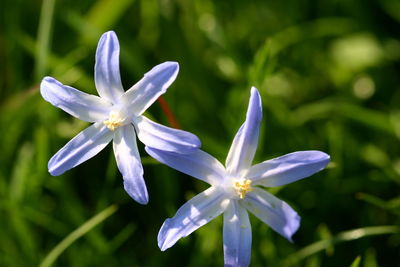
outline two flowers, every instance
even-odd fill
[[[143,176],[143,170],[136,142],[136,136],[145,146],[146,151],[150,156],[171,167],[210,184],[210,188],[191,199],[179,209],[174,217],[166,220],[159,231],[158,244],[162,251],[175,244],[179,239],[188,235],[220,214],[224,214],[223,235],[225,266],[248,266],[250,262],[251,242],[251,228],[247,210],[252,213],[266,224],[289,240],[299,227],[300,217],[289,205],[260,188],[283,185],[309,176],[325,168],[330,159],[328,155],[319,151],[300,151],[251,166],[257,147],[260,125],[262,118],[262,107],[260,95],[255,87],[251,88],[251,93],[245,121],[237,133],[228,154],[225,167],[213,157],[200,149],[200,140],[193,134],[161,125],[146,118],[143,113],[171,84],[176,78],[179,68],[176,62],[166,62],[158,65],[144,75],[142,79],[125,92],[122,87],[119,70],[119,44],[115,33],[110,31],[104,34],[100,39],[96,53],[95,74],[95,84],[100,97],[87,94],[65,85],[50,77],[45,77],[41,84],[41,94],[45,100],[78,118],[93,124],[76,136],[49,160],[49,172],[53,175],[59,175],[96,155],[112,140],[118,168],[123,177],[124,187],[128,194],[139,203],[144,204],[148,203],[148,195]]]

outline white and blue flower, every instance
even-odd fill
[[[161,94],[165,93],[177,76],[179,69],[178,62],[166,62],[158,65],[145,74],[142,79],[125,92],[122,86],[119,69],[119,43],[115,32],[109,31],[102,35],[99,41],[96,53],[95,72],[95,83],[99,96],[91,95],[65,85],[51,77],[46,77],[41,81],[40,90],[43,98],[55,106],[60,108],[78,119],[93,123],[90,127],[84,130],[71,140],[52,157],[48,164],[49,172],[53,175],[59,175],[89,159],[101,151],[107,144],[113,140],[113,148],[118,167],[123,176],[124,187],[128,194],[139,203],[144,204],[148,203],[148,193],[143,177],[143,169],[136,141],[136,136],[147,146],[166,151],[180,153],[190,153],[200,148],[200,140],[193,134],[161,125],[150,120],[143,115],[145,111]]]
[[[267,224],[274,230],[290,241],[300,225],[300,216],[287,204],[259,187],[271,187],[284,185],[309,176],[325,168],[331,159],[326,153],[318,151],[301,151],[292,153],[251,166],[257,148],[260,124],[262,119],[262,106],[260,96],[257,89],[253,87],[252,89],[245,122],[240,128],[234,139],[227,157],[225,167],[217,160],[205,152],[198,150],[190,154],[180,154],[162,151],[156,148],[146,147],[146,151],[153,157],[167,165],[189,175],[208,183],[212,186],[196,196],[183,205],[172,218],[166,219],[158,234],[158,244],[162,252],[175,244],[179,239],[188,235],[221,214],[224,214],[223,237],[225,266],[248,266],[250,262],[252,234],[248,211]]]

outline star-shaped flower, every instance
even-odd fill
[[[146,151],[153,157],[167,165],[189,175],[208,183],[212,186],[196,196],[183,205],[172,218],[165,220],[158,234],[158,245],[162,251],[171,247],[181,238],[186,236],[213,219],[222,213],[224,214],[223,238],[225,266],[248,266],[250,262],[251,248],[251,227],[247,211],[249,211],[277,232],[289,240],[299,227],[300,223],[300,217],[288,204],[262,189],[258,186],[271,187],[284,185],[309,176],[325,168],[330,160],[329,155],[319,151],[301,151],[292,153],[251,166],[252,161],[256,151],[258,141],[260,124],[262,117],[262,106],[260,96],[257,89],[253,87],[252,89],[245,122],[240,128],[234,139],[226,160],[226,168],[212,156],[200,150],[186,155],[162,151],[146,146]]]
[[[41,83],[40,90],[44,99],[75,117],[94,124],[81,132],[71,140],[50,159],[48,164],[49,172],[53,175],[59,175],[96,155],[112,140],[114,152],[118,167],[123,176],[124,187],[128,194],[139,203],[144,204],[148,203],[148,195],[143,176],[143,169],[136,141],[136,135],[145,145],[162,150],[179,153],[187,153],[195,151],[200,145],[200,140],[193,134],[180,130],[169,128],[154,122],[142,115],[147,108],[162,94],[167,90],[178,74],[179,66],[177,62],[166,62],[158,65],[145,74],[142,79],[125,92],[122,86],[119,69],[119,44],[115,32],[109,31],[102,35],[99,41],[96,53],[95,72],[95,85],[100,96],[90,95],[63,84],[51,77],[45,77]]]

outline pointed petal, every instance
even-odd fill
[[[52,77],[46,77],[41,81],[40,90],[42,97],[53,105],[64,110],[65,111],[75,117],[88,122],[94,122],[101,121],[107,118],[108,116],[111,105],[99,97],[82,92],[74,88],[64,85]]]
[[[210,155],[202,150],[198,150],[190,154],[179,154],[171,152],[167,152],[159,150],[146,146],[145,149],[150,156],[167,165],[168,166],[186,174],[206,182],[212,185],[217,185],[223,182],[226,175],[225,170],[221,163]]]
[[[96,53],[95,72],[95,82],[97,90],[100,96],[105,99],[114,104],[116,104],[119,102],[119,98],[124,94],[120,76],[119,63],[119,57],[120,49],[118,40],[116,35],[114,31],[110,31],[103,34],[100,39],[98,44]]]
[[[89,159],[94,156],[99,152],[112,140],[113,136],[113,132],[109,131],[107,127],[101,123],[95,123],[81,132],[71,140],[52,157],[49,161],[48,165],[49,171],[51,175],[57,176]]]
[[[235,200],[231,200],[224,214],[223,242],[224,244],[224,258],[225,266],[236,267],[245,267],[249,266],[250,262],[251,250],[251,246],[252,236],[251,227],[248,214],[246,210],[241,206],[239,202]]]
[[[142,79],[129,89],[121,99],[124,105],[129,106],[129,110],[131,110],[137,116],[142,114],[159,96],[165,93],[167,89],[172,83],[176,79],[179,69],[178,63],[174,62],[165,62],[156,66],[146,73]]]
[[[144,116],[140,116],[134,119],[134,124],[138,127],[136,127],[139,140],[147,146],[166,151],[180,153],[184,154],[193,152],[201,146],[201,143],[198,137],[188,132],[182,130],[170,128],[154,122],[150,120]]]
[[[191,233],[221,214],[225,210],[227,202],[223,192],[213,187],[211,187],[193,198],[184,204],[177,212],[173,218],[166,219],[161,228],[158,235],[158,246],[163,251],[174,245],[180,238],[188,236]]]
[[[258,142],[259,133],[260,125],[262,118],[262,106],[261,99],[259,93],[255,87],[251,87],[251,94],[248,107],[246,116],[246,120],[237,133],[234,139],[227,157],[226,162],[226,166],[228,173],[235,175],[239,174],[240,171],[249,167],[250,167],[256,151]]]
[[[133,125],[129,124],[122,127],[116,129],[113,143],[113,147],[116,160],[119,171],[122,173],[124,182],[124,187],[127,193],[136,201],[141,204],[148,204],[148,194],[145,182],[143,176],[143,169],[136,141],[136,137]]]
[[[249,172],[245,175],[247,179],[253,180],[255,185],[261,185],[269,187],[279,186],[287,184],[309,176],[325,168],[331,159],[326,153],[319,151],[300,151],[292,153],[270,160],[268,160],[253,166],[249,170]]]
[[[292,242],[291,236],[297,231],[300,225],[300,217],[288,204],[262,189],[258,188],[253,188],[253,191],[249,192],[243,202],[243,205],[252,213],[262,221],[270,226],[272,229],[280,234],[290,241]]]

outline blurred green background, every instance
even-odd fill
[[[156,240],[157,233],[164,219],[172,216],[184,202],[208,186],[203,183],[160,164],[146,155],[140,143],[150,201],[147,206],[141,206],[130,199],[123,189],[121,176],[117,170],[111,146],[92,159],[58,177],[51,177],[47,171],[47,160],[87,125],[44,101],[38,91],[39,82],[46,74],[85,92],[95,93],[93,78],[94,55],[98,39],[103,32],[114,29],[121,43],[121,72],[124,85],[127,89],[155,65],[168,60],[179,61],[181,69],[177,79],[164,97],[182,128],[198,135],[205,151],[224,161],[234,135],[244,119],[251,85],[257,86],[262,96],[264,109],[260,143],[254,163],[298,150],[321,150],[331,154],[332,162],[327,169],[307,179],[283,187],[267,189],[289,203],[303,217],[293,245],[255,218],[251,217],[253,231],[252,266],[359,266],[368,267],[400,265],[400,0],[328,0],[324,1],[268,0],[249,1],[123,0],[72,1],[64,0],[2,0],[0,8],[0,266],[111,266],[178,266],[212,266],[223,266],[221,216],[165,252],[159,251]],[[156,102],[147,113],[159,122],[168,125],[168,119]]]

